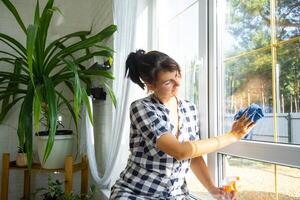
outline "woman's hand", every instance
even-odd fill
[[[223,189],[224,188],[219,188],[214,186],[208,189],[208,190],[210,194],[211,194],[214,199],[219,200],[225,199],[225,193]]]
[[[247,117],[245,113],[241,118],[235,121],[234,122],[232,126],[231,133],[234,136],[239,140],[240,139],[243,137],[254,127],[255,123],[253,122],[248,118]]]
[[[226,193],[223,188],[219,187],[221,188],[216,187],[212,187],[208,190],[209,192],[212,196],[214,199],[219,200],[223,200],[228,199],[233,200],[237,200],[237,193],[233,191],[234,192],[228,193]]]

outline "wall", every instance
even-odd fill
[[[87,0],[83,1],[79,0],[56,0],[55,4],[63,14],[55,13],[53,20],[50,26],[49,35],[49,40],[51,41],[68,33],[81,30],[89,30],[92,25],[93,16],[97,11],[93,5],[99,3],[99,1],[93,0]],[[18,115],[19,107],[15,107],[8,115],[8,116],[2,125],[0,125],[0,153],[1,157],[0,164],[0,171],[2,171],[2,153],[6,152],[10,153],[11,159],[12,161],[15,157],[18,143],[16,131],[18,120]],[[25,38],[23,32],[19,29],[17,24],[11,14],[7,10],[1,1],[0,6],[0,31],[9,35],[23,42],[24,45]],[[10,172],[9,199],[12,200],[20,199],[22,197],[23,187],[23,174],[19,171]],[[32,22],[35,5],[35,0],[30,0],[22,1],[12,0],[11,2],[16,6],[24,20],[24,21],[27,26],[29,22]],[[45,187],[47,182],[48,174],[42,173],[33,173],[32,178],[32,191],[38,187]],[[79,191],[80,185],[80,174],[76,173],[74,177],[74,187],[75,191]],[[56,174],[52,177],[62,179],[63,174]],[[0,42],[0,50],[9,49]],[[45,6],[46,0],[41,0],[40,3],[41,7]],[[98,20],[95,29],[100,26],[102,20]],[[101,8],[109,13],[112,10]],[[1,69],[7,67],[1,63]],[[97,13],[97,18],[100,18],[101,13]],[[101,3],[105,1],[101,1]]]

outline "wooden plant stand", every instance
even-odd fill
[[[73,173],[81,170],[81,193],[88,193],[88,165],[87,156],[83,156],[80,163],[76,164],[73,164],[73,160],[72,156],[65,156],[65,167],[58,169],[46,169],[42,168],[40,164],[33,163],[31,171],[24,167],[20,167],[16,166],[16,161],[10,161],[10,153],[4,153],[2,159],[2,167],[1,198],[0,200],[8,200],[9,175],[10,170],[24,170],[24,188],[23,186],[24,199],[29,200],[30,198],[30,179],[32,171],[45,172],[51,173],[58,172],[64,173],[65,181],[64,180],[65,188],[65,194],[69,194],[72,190],[73,182]]]

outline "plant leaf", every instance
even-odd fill
[[[106,38],[110,37],[116,30],[116,26],[114,25],[110,25],[97,34],[91,37],[86,39],[85,41],[81,41],[67,47],[52,57],[47,66],[46,73],[47,74],[49,74],[60,60],[65,57],[79,50],[94,46],[96,43],[100,42]]]
[[[76,63],[78,64],[83,62],[95,56],[111,57],[112,57],[112,56],[111,52],[106,50],[101,50],[103,51],[98,51],[91,53],[85,55],[75,60]]]
[[[45,151],[44,153],[43,162],[45,162],[49,156],[52,149],[54,143],[54,139],[56,131],[57,119],[57,109],[56,92],[51,79],[48,77],[44,76],[43,79],[44,79],[46,94],[46,99],[45,103],[47,104],[48,108],[49,131],[49,135]]]
[[[74,111],[71,105],[68,101],[63,95],[58,92],[56,92],[57,94],[63,101],[67,107],[71,114],[76,128],[76,132],[78,132],[78,123],[77,123]]]
[[[40,17],[40,13],[39,9],[40,11],[39,4],[39,0],[37,0],[35,11],[34,19],[34,23],[37,27],[39,25]]]
[[[110,79],[114,79],[114,77],[112,73],[108,71],[100,69],[90,69],[86,70],[82,70],[78,72],[81,74],[95,76],[100,76]]]
[[[74,92],[74,111],[76,120],[78,123],[80,107],[81,103],[81,95],[82,93],[80,83],[80,79],[77,70],[76,64],[72,61],[66,59],[62,60],[65,62],[70,70],[71,71],[74,73],[74,86],[73,84]]]
[[[41,44],[41,49],[45,50],[44,49],[46,45],[46,40],[47,38],[49,25],[53,15],[53,9],[52,11],[54,0],[48,0],[46,6],[45,6],[43,11],[42,14],[40,21],[44,22],[42,23],[40,23],[40,37],[41,41],[39,41]]]
[[[27,31],[27,59],[29,71],[30,77],[32,81],[33,85],[34,84],[33,69],[33,64],[34,50],[34,46],[36,41],[37,29],[36,25],[29,25]]]
[[[34,97],[33,105],[34,121],[34,132],[39,132],[39,124],[41,109],[41,92],[39,91],[40,89],[38,86],[36,89],[36,95]]]
[[[26,28],[21,18],[18,13],[18,12],[13,4],[8,0],[2,0],[2,1],[5,5],[10,11],[14,16],[21,28],[24,32],[26,35],[27,31],[26,33]]]
[[[34,91],[32,84],[30,83],[28,86],[26,95],[20,110],[19,119],[18,134],[20,146],[24,146],[24,142],[26,144],[27,154],[28,163],[28,167],[30,170],[32,163],[32,115]]]
[[[85,89],[83,87],[82,89],[82,98],[88,112],[89,118],[92,125],[94,124],[93,121],[93,114],[91,108],[90,101]]]
[[[9,78],[9,82],[7,86],[6,91],[11,91],[13,89],[18,89],[18,83],[15,79],[20,76],[21,70],[20,64],[16,59],[15,61],[15,65],[13,74],[16,76],[12,76]],[[5,97],[2,102],[2,110],[4,110],[4,109],[10,102],[11,95],[9,95]],[[14,100],[16,94],[12,94]]]
[[[47,61],[58,47],[59,45],[72,38],[77,37],[85,36],[91,33],[89,32],[91,31],[80,31],[76,32],[73,33],[69,34],[68,34],[50,43],[47,47],[45,51],[45,55],[47,56],[46,62],[47,64]],[[51,50],[52,48],[52,52]]]
[[[112,100],[112,102],[114,106],[115,108],[117,103],[116,98],[113,91],[110,86],[106,83],[104,81],[104,85],[105,87],[108,91],[109,95]]]
[[[4,106],[3,105],[1,111],[0,116],[0,124],[2,123],[9,111],[17,102],[25,97],[26,96],[22,96],[22,97],[15,98],[12,102]]]
[[[8,45],[9,46],[14,50],[22,57],[26,59],[26,50],[24,46],[16,40],[13,38],[5,34],[1,33],[0,34],[0,41],[1,41]]]

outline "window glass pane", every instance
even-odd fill
[[[188,100],[194,103],[199,107],[199,76],[198,76],[202,63],[198,60],[199,52],[199,2],[194,0],[182,1],[175,1],[157,1],[159,28],[158,42],[159,50],[168,54],[178,62],[182,71],[182,77],[180,93],[181,98]],[[207,199],[208,195],[207,191],[197,179],[191,170],[186,178],[187,183],[190,193],[202,199]]]
[[[198,61],[199,47],[199,18],[199,10],[199,6],[198,1],[190,1],[191,4],[185,4],[178,2],[178,4],[172,1],[169,5],[176,7],[179,12],[176,14],[172,14],[173,17],[166,21],[167,16],[169,11],[168,6],[164,6],[164,1],[158,1],[158,7],[160,12],[158,14],[160,22],[159,25],[159,50],[168,54],[176,60],[179,64],[181,68],[182,72],[182,80],[180,93],[182,98],[186,99],[198,104],[199,88],[199,77],[195,74],[199,73],[200,67],[200,62]]]
[[[218,1],[218,27],[220,27],[218,37],[222,67],[222,79],[221,90],[223,93],[221,100],[222,125],[223,132],[230,130],[234,115],[241,109],[246,107],[253,103],[260,105],[265,113],[265,117],[259,121],[247,139],[252,140],[285,143],[296,144],[300,144],[300,135],[295,131],[299,128],[300,120],[300,39],[300,6],[299,1],[282,0],[278,1],[273,0],[265,1],[248,0],[250,1],[227,0],[225,1]]]
[[[276,183],[275,178],[277,175],[277,183],[278,195],[279,199],[283,200],[287,200],[300,199],[300,169],[276,165],[276,169],[274,164],[272,164],[229,156],[222,156],[225,162],[224,169],[225,176],[239,176],[240,179],[237,183],[238,195],[238,199],[248,200],[259,199],[267,199],[269,200],[276,199],[275,186]]]

